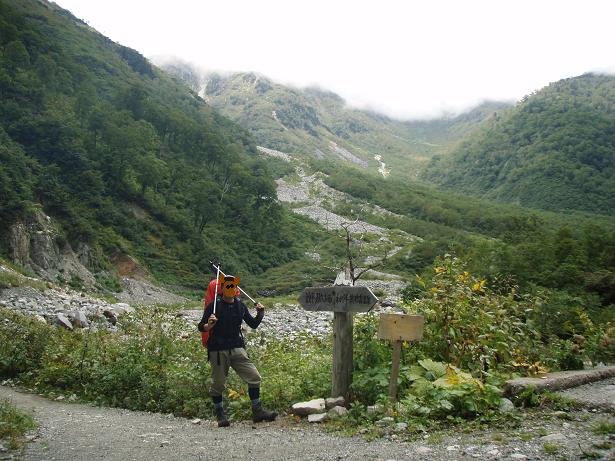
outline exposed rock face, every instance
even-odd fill
[[[61,280],[67,282],[74,278],[78,278],[85,289],[93,289],[96,282],[94,277],[85,265],[90,263],[90,248],[85,244],[79,244],[76,253],[68,242],[59,242],[60,233],[49,217],[39,210],[31,215],[26,221],[14,224],[9,231],[9,245],[10,255],[13,262],[37,274],[43,278],[55,282]]]
[[[112,255],[110,259],[116,268],[120,276],[143,281],[149,280],[149,275],[147,272],[134,258],[129,255],[117,252],[117,253]]]

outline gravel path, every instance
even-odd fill
[[[357,438],[340,438],[326,434],[311,426],[295,423],[288,416],[273,423],[261,423],[254,425],[248,422],[233,423],[230,428],[219,428],[211,421],[203,421],[199,424],[193,424],[190,420],[166,415],[51,401],[35,395],[22,393],[3,386],[0,390],[0,397],[9,398],[19,407],[31,411],[40,425],[39,436],[32,442],[28,444],[20,458],[24,460],[67,460],[82,461],[98,459],[123,461],[134,460],[238,460],[258,459],[263,460],[299,460],[309,458],[315,460],[346,459],[378,459],[381,453],[387,453],[387,458],[408,459],[411,454],[411,446],[403,443],[392,443],[383,440],[373,443]]]
[[[594,383],[584,385],[558,392],[560,394],[594,408],[599,408],[608,411],[615,412],[615,378],[611,378]]]
[[[615,419],[607,414],[588,410],[569,412],[534,411],[524,414],[516,424],[465,433],[461,428],[443,433],[425,434],[424,438],[411,442],[400,441],[401,435],[392,430],[384,437],[371,442],[359,437],[344,437],[323,432],[320,427],[297,421],[290,417],[280,417],[276,422],[253,425],[249,422],[233,423],[230,428],[218,429],[212,421],[202,421],[197,424],[187,419],[159,414],[52,401],[0,385],[0,398],[8,398],[17,406],[32,413],[40,426],[34,439],[19,453],[0,453],[0,459],[20,459],[24,461],[55,460],[87,461],[97,459],[125,461],[130,460],[268,460],[418,460],[447,461],[472,459],[535,460],[581,459],[586,453],[594,453],[592,459],[615,459],[615,449],[611,448],[615,440],[615,435],[597,435],[591,429],[602,420],[615,424]]]

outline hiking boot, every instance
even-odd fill
[[[265,409],[260,403],[252,408],[253,416],[253,422],[258,423],[256,422],[269,421],[274,421],[277,416],[277,412]]]
[[[216,415],[218,423],[218,427],[226,427],[230,426],[230,423],[226,414],[225,413],[223,408],[216,408]]]

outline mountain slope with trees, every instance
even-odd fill
[[[201,72],[189,64],[168,60],[161,64],[166,70],[184,81],[210,104],[251,132],[259,145],[268,148],[315,158],[339,158],[376,172],[385,163],[385,169],[394,176],[414,178],[433,155],[444,152],[453,144],[475,128],[493,113],[509,106],[505,103],[487,102],[467,114],[428,121],[400,121],[372,111],[353,109],[337,94],[320,88],[299,89],[277,83],[261,75],[250,73],[221,74]]]
[[[490,199],[550,210],[578,210],[611,215],[615,214],[615,76],[587,74],[582,76],[559,81],[523,99],[515,108],[492,119],[460,144],[450,155],[435,158],[421,178],[436,183],[449,190],[466,192]]]
[[[11,225],[24,221],[39,208],[61,225],[61,242],[88,244],[92,249],[91,270],[111,270],[109,255],[127,253],[138,258],[160,281],[202,287],[203,273],[209,274],[207,260],[223,256],[229,267],[255,273],[294,258],[298,252],[291,240],[294,225],[276,202],[275,183],[264,162],[258,158],[255,142],[248,132],[220,114],[182,84],[178,84],[134,50],[113,42],[53,3],[34,0],[0,0],[0,212],[2,252],[7,256]]]

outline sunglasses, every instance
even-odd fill
[[[224,286],[226,287],[224,288],[229,289],[233,288],[236,286],[233,284],[228,284]]]

